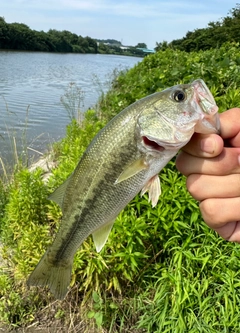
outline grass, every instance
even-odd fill
[[[32,172],[21,166],[16,169],[8,184],[0,182],[0,225],[2,246],[1,250],[2,260],[0,275],[0,322],[5,325],[6,330],[17,329],[24,331],[27,327],[33,331],[42,328],[46,332],[80,332],[91,333],[95,332],[112,333],[120,332],[175,333],[215,332],[230,333],[239,331],[240,287],[239,265],[240,245],[224,241],[214,232],[209,229],[202,220],[197,203],[186,190],[185,179],[176,169],[173,160],[161,173],[162,194],[157,206],[153,209],[149,203],[147,195],[142,198],[136,196],[118,216],[106,246],[97,254],[90,236],[84,243],[75,256],[70,292],[64,301],[55,301],[47,289],[27,289],[25,281],[52,239],[60,220],[61,212],[55,204],[47,200],[48,194],[63,182],[73,170],[80,157],[93,137],[114,114],[137,99],[173,83],[189,81],[194,78],[203,77],[212,91],[222,110],[239,105],[239,77],[233,73],[239,72],[238,57],[238,48],[233,45],[215,50],[189,54],[182,52],[169,50],[147,57],[137,66],[113,80],[112,88],[101,100],[96,111],[88,110],[80,122],[73,118],[66,129],[66,136],[53,146],[54,156],[58,163],[47,183],[42,180],[43,173],[40,168]],[[76,114],[79,98],[78,88],[72,86],[77,102],[71,104],[68,93],[69,107],[74,105],[72,116]],[[223,60],[228,56],[231,66],[226,67]]]

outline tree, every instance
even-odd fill
[[[167,49],[169,46],[168,42],[166,41],[164,41],[160,43],[156,42],[156,46],[155,49],[154,47],[155,51],[159,51],[159,50],[163,51]]]
[[[225,17],[216,22],[209,22],[207,28],[203,29],[197,29],[193,31],[188,31],[184,37],[180,39],[174,40],[169,44],[175,48],[189,52],[193,51],[204,50],[212,48],[218,47],[227,42],[240,42],[240,4],[237,4],[235,8],[230,11],[228,16]]]
[[[88,36],[86,37],[85,38],[88,43],[88,52],[93,53],[97,53],[98,48],[97,43],[95,40]]]
[[[147,45],[144,43],[139,43],[134,47],[139,48],[147,48]]]
[[[4,17],[0,17],[0,49],[3,48],[8,48],[6,47],[8,44],[8,39],[9,41],[8,34],[8,27],[6,22],[5,21]]]

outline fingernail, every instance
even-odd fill
[[[204,152],[208,153],[213,154],[215,149],[215,143],[213,139],[208,137],[209,138],[206,138],[202,139],[200,144],[201,146],[201,150]]]

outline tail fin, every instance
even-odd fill
[[[63,299],[67,293],[71,278],[71,274],[72,264],[67,266],[55,265],[51,264],[48,259],[46,253],[41,259],[35,269],[31,274],[27,282],[27,286],[49,286],[50,290],[53,294],[56,299]]]

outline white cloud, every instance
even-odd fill
[[[185,1],[150,1],[143,1],[139,0],[125,1],[98,0],[61,0],[59,3],[63,5],[67,9],[83,10],[83,11],[103,13],[105,14],[122,16],[147,17],[151,17],[164,16],[167,14],[171,14],[177,10],[195,9],[196,10],[203,9],[206,7],[200,3]]]
[[[168,17],[169,18],[179,16],[186,17],[190,13],[194,16],[199,16],[208,13],[220,18],[222,15],[222,9],[220,12],[220,9],[227,6],[228,10],[232,9],[229,0],[204,0],[196,2],[191,0],[178,1],[174,0],[150,0],[152,1],[144,0],[133,0],[129,1],[125,0],[50,0],[11,0],[11,5],[4,0],[0,0],[0,5],[1,11],[6,10],[8,11],[15,10],[41,10],[45,12],[49,10],[57,11],[55,12],[65,11],[69,12],[73,10],[82,13],[86,13],[96,15],[108,15],[143,18],[151,18],[159,17],[159,19]]]

